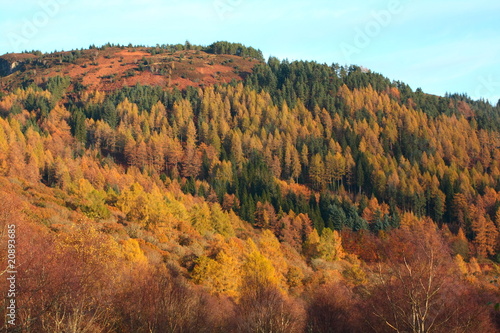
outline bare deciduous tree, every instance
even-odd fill
[[[460,278],[452,261],[449,249],[444,244],[435,226],[429,224],[417,225],[392,232],[390,244],[386,244],[383,249],[387,256],[387,266],[379,266],[373,275],[376,280],[375,286],[371,289],[367,304],[367,323],[371,329],[377,332],[412,332],[417,333],[440,332],[468,332],[477,331],[481,327],[487,331],[491,328],[487,310],[481,306],[477,299],[471,297],[470,286],[464,283]]]

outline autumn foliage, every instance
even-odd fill
[[[27,81],[14,87],[7,77],[0,78],[0,251],[2,294],[8,289],[4,271],[7,260],[7,225],[16,224],[18,269],[16,326],[4,323],[1,329],[11,332],[492,332],[499,331],[500,177],[500,109],[489,104],[459,95],[435,97],[359,68],[271,59],[265,64],[257,50],[227,43],[216,43],[206,50],[216,62],[220,53],[241,54],[258,63],[244,81],[178,89],[167,86],[138,85],[101,91],[84,87],[76,78],[53,75],[42,82]],[[176,57],[174,68],[190,57],[206,55],[201,47],[187,45],[175,50],[160,47],[146,50]],[[25,63],[26,78],[35,65],[50,71],[50,54]],[[146,63],[152,75],[162,75],[158,64]],[[7,310],[5,302],[0,308],[3,319]]]

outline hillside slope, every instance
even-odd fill
[[[244,58],[228,54],[220,54],[206,53],[210,49],[201,50],[195,47],[187,49],[183,45],[164,47],[150,47],[114,46],[110,45],[104,47],[47,54],[36,52],[21,54],[10,54],[0,57],[0,75],[3,89],[11,89],[19,85],[42,84],[46,82],[47,78],[55,76],[69,76],[74,84],[79,84],[91,90],[110,91],[137,84],[166,86],[183,89],[190,85],[196,87],[218,83],[228,83],[233,80],[242,80],[259,60],[250,57]]]
[[[106,332],[309,332],[425,331],[498,332],[500,192],[500,108],[483,101],[474,101],[463,95],[433,96],[355,66],[321,65],[313,62],[263,61],[261,51],[221,41],[208,47],[189,45],[146,47],[109,46],[71,52],[10,54],[0,57],[0,189],[1,262],[8,262],[9,238],[15,228],[16,246],[15,325],[4,324],[8,330]],[[4,278],[0,285],[7,294],[12,285]],[[5,306],[1,308],[4,319],[11,311]]]

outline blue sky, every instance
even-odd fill
[[[474,98],[485,98],[496,104],[500,97],[500,2],[491,0],[413,0],[353,0],[349,1],[323,0],[301,1],[289,0],[122,0],[25,0],[4,2],[0,14],[0,54],[36,49],[44,51],[65,50],[109,43],[153,45],[167,43],[183,43],[188,39],[191,43],[206,45],[218,40],[238,42],[261,49],[266,57],[271,55],[292,60],[313,60],[323,63],[355,64],[367,67],[392,79],[406,82],[414,89],[421,87],[425,92],[441,95],[447,92],[464,92]]]

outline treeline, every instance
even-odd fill
[[[92,44],[88,47],[88,50],[94,50],[103,51],[109,48],[132,49],[143,49],[153,55],[167,53],[171,53],[179,51],[187,51],[189,50],[202,51],[213,54],[219,54],[234,55],[242,57],[252,58],[264,62],[264,58],[261,50],[246,46],[240,43],[235,43],[224,41],[215,42],[207,46],[193,44],[187,40],[184,44],[158,44],[154,46],[142,45],[136,45],[129,43],[128,45],[109,43],[99,46]],[[82,56],[84,49],[79,49],[68,51],[65,55],[61,56],[62,61],[69,63],[75,63],[76,60]],[[52,53],[43,53],[38,50],[27,51],[27,50],[22,52],[24,54],[32,54],[42,59],[45,57],[50,57],[59,52],[57,50]],[[32,60],[28,58],[26,61],[30,62]]]
[[[248,47],[242,44],[238,43],[234,43],[222,41],[220,41],[212,44],[205,48],[204,51],[215,54],[225,54],[234,55],[242,57],[248,57],[256,59],[262,61],[264,61],[263,55],[261,50],[255,49],[252,47]]]
[[[246,80],[246,85],[258,90],[263,89],[271,95],[275,103],[280,104],[284,102],[293,107],[299,98],[310,110],[316,106],[330,110],[341,110],[345,107],[335,99],[339,88],[344,84],[350,89],[361,89],[370,86],[379,93],[384,91],[397,90],[397,101],[407,106],[421,110],[429,116],[435,118],[441,114],[463,116],[473,121],[481,128],[489,130],[498,130],[500,125],[499,104],[495,106],[484,100],[475,101],[463,94],[448,94],[444,97],[426,94],[419,88],[414,91],[405,83],[398,81],[393,82],[381,75],[359,66],[341,66],[335,63],[330,66],[307,61],[298,61],[290,62],[286,60],[282,61],[274,57],[270,57],[267,63],[257,65],[252,73]]]

